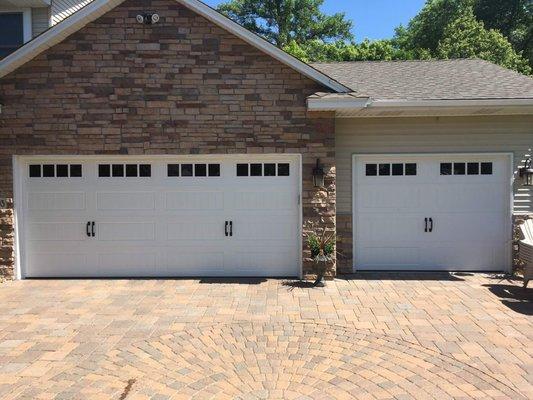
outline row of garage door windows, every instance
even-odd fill
[[[467,162],[457,162],[453,163],[440,163],[440,175],[492,175],[493,171],[493,166],[492,162]],[[381,163],[379,164],[366,164],[365,168],[366,176],[417,176],[417,163],[399,163],[385,164]]]
[[[211,164],[199,163],[197,164],[188,163],[184,164],[167,164],[167,177],[220,177],[220,164],[215,163]],[[290,176],[290,165],[287,163],[238,163],[236,166],[236,175],[241,177],[248,176]],[[52,177],[82,177],[82,164],[31,164],[29,167],[29,178]],[[98,177],[151,177],[152,169],[150,164],[98,164]]]

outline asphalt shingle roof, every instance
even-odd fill
[[[367,96],[376,99],[432,100],[445,99],[474,99],[533,98],[533,78],[512,71],[483,60],[473,59],[459,59],[457,60],[398,61],[316,63],[310,64],[315,68],[335,79],[341,83],[355,90],[358,96]]]

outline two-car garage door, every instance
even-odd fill
[[[456,154],[416,155],[362,155],[353,157],[354,269],[359,270],[439,270],[496,271],[510,270],[511,214],[511,156],[504,154],[478,154],[462,155]]]
[[[40,158],[23,159],[19,164],[20,206],[18,220],[22,252],[22,272],[27,277],[230,276],[298,276],[300,272],[300,249],[299,158],[294,156],[264,157],[130,157],[121,158]]]

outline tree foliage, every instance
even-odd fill
[[[251,31],[255,32],[280,47],[284,47],[292,41],[303,43],[314,40],[321,40],[325,42],[340,40],[353,40],[351,32],[352,22],[346,19],[344,12],[331,15],[327,15],[321,12],[320,8],[324,0],[231,0],[220,5],[218,10]]]
[[[528,74],[532,71],[526,60],[514,51],[511,44],[499,31],[492,29],[489,30],[485,29],[483,22],[476,20],[472,9],[470,9],[446,26],[438,43],[435,53],[438,58],[471,58],[475,57],[487,60],[503,66],[512,69]]]
[[[371,41],[366,39],[356,44],[351,33],[352,23],[341,13],[328,16],[319,10],[324,0],[230,0],[220,6],[219,10],[248,29],[257,33],[288,52],[307,62],[322,61],[395,60],[441,58],[481,58],[530,75],[533,67],[533,0],[428,0],[420,12],[405,26],[399,26],[393,39]]]

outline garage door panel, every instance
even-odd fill
[[[84,192],[59,193],[41,192],[29,192],[27,196],[27,208],[31,211],[62,211],[75,210],[80,211],[86,209],[86,196]]]
[[[396,213],[378,214],[374,214],[360,213],[357,218],[356,223],[359,227],[364,225],[365,229],[356,231],[356,240],[361,241],[376,241],[384,243],[391,241],[397,241],[403,238],[408,238],[408,240],[423,240],[424,220],[424,216],[417,214],[400,214]]]
[[[472,213],[438,214],[433,214],[434,225],[431,240],[442,241],[452,240],[456,242],[464,241],[472,243],[483,241],[501,241],[505,234],[506,218],[500,214],[492,213],[488,213],[472,212]]]
[[[448,244],[444,243],[438,247],[432,246],[421,250],[422,255],[421,258],[427,261],[427,265],[421,265],[425,269],[433,269],[467,271],[479,270],[486,271],[500,271],[504,268],[505,262],[505,252],[501,243],[496,242],[491,244],[483,243],[460,245],[453,243]]]
[[[486,212],[494,212],[501,213],[501,210],[508,204],[509,200],[505,193],[505,189],[502,185],[498,186],[493,183],[485,184],[448,184],[437,187],[436,207],[439,211],[460,212],[475,212],[479,210]]]
[[[224,252],[223,248],[215,249],[210,249],[203,246],[194,247],[188,246],[178,248],[174,247],[165,249],[165,265],[163,269],[168,276],[219,276],[227,274],[224,264]]]
[[[415,209],[420,206],[421,197],[419,188],[411,188],[399,185],[385,185],[381,186],[373,185],[365,186],[365,190],[360,192],[357,196],[357,201],[359,210],[364,211],[379,211],[379,210],[392,208],[399,209]]]
[[[287,240],[294,238],[297,233],[297,227],[292,220],[287,218],[287,215],[271,215],[267,216],[242,216],[233,220],[233,237],[238,240],[247,241],[255,241],[259,240],[272,241],[278,241],[283,243]]]
[[[117,210],[121,211],[130,210],[155,210],[155,193],[151,192],[98,192],[96,195],[96,209],[104,211],[111,210]]]
[[[169,192],[165,193],[165,209],[170,210],[224,210],[224,195],[222,191],[182,191],[180,192]]]
[[[356,258],[356,262],[358,266],[375,269],[399,269],[417,267],[420,263],[420,249],[417,247],[383,247],[376,243],[375,246],[367,246],[363,244],[360,246]]]
[[[28,227],[28,239],[31,241],[57,241],[61,242],[70,241],[81,241],[86,239],[87,237],[85,230],[83,229],[84,225],[84,221],[72,222],[60,222],[62,223],[46,221],[46,222],[31,223]]]
[[[94,276],[94,265],[90,265],[89,260],[89,254],[78,252],[67,252],[63,250],[57,253],[49,252],[33,252],[28,255],[28,276],[49,277],[60,277],[71,276],[73,277]]]
[[[291,192],[285,191],[281,192],[271,191],[240,191],[235,193],[227,193],[226,196],[228,202],[235,210],[280,210],[290,208],[294,203],[296,199],[293,197],[291,202]]]
[[[224,234],[224,229],[223,222],[218,219],[211,217],[184,217],[177,220],[166,222],[166,240],[171,241],[202,241],[211,240],[219,241],[223,240]]]
[[[282,248],[278,247],[274,249],[262,247],[264,248],[243,248],[238,250],[230,256],[230,259],[226,261],[226,266],[235,276],[287,276],[287,273],[291,273],[294,275],[298,273],[294,264],[290,261],[295,258],[294,249],[288,248]]]
[[[106,222],[100,222],[96,224],[96,231],[95,236],[98,241],[106,242],[121,241],[138,241],[142,242],[149,241],[154,241],[155,239],[156,224],[153,222],[133,222],[111,221]]]
[[[157,254],[154,252],[149,252],[146,248],[139,252],[139,249],[130,249],[127,251],[103,253],[98,254],[97,258],[98,260],[97,275],[122,277],[135,276],[150,276],[157,275],[159,271],[157,267]]]

